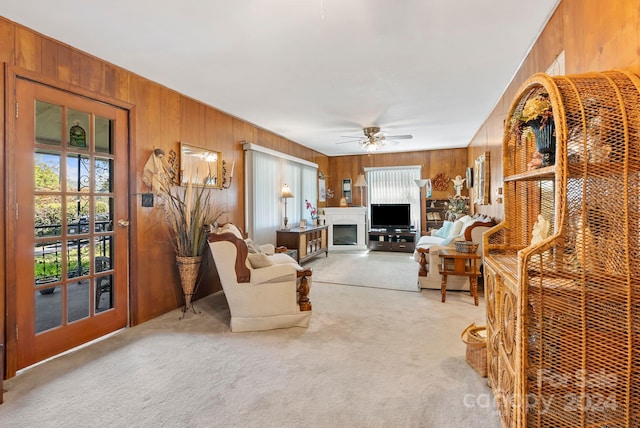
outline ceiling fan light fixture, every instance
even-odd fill
[[[369,153],[374,152],[378,150],[382,147],[382,144],[378,142],[365,140],[361,143],[361,147],[367,152]]]
[[[385,132],[381,132],[380,127],[373,126],[363,128],[364,138],[357,141],[361,149],[369,153],[381,150],[389,141],[389,144],[397,144],[399,143],[393,139],[409,139],[413,138],[412,135],[394,135],[390,136]],[[346,136],[345,136],[345,138],[355,138]],[[348,142],[338,143],[336,144],[343,144]]]

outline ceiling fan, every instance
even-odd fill
[[[344,136],[344,138],[351,138],[359,140],[360,147],[368,152],[373,152],[382,148],[386,143],[397,144],[398,142],[393,140],[406,139],[412,139],[413,135],[389,135],[385,132],[380,131],[379,127],[372,126],[363,128],[364,138],[349,136]],[[352,141],[337,143],[338,144],[352,143]]]

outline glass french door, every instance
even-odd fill
[[[15,145],[13,149],[13,175],[15,179],[16,225],[15,259],[9,266],[15,266],[17,370],[126,326],[127,322],[128,209],[127,204],[128,126],[127,111],[120,108],[17,77],[16,86],[17,112]]]

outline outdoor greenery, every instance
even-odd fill
[[[60,196],[50,195],[39,195],[35,196],[34,224],[37,229],[36,236],[52,236],[61,234],[62,216],[62,201]],[[45,161],[52,156],[39,153],[36,157],[35,168],[35,188],[40,192],[60,192],[60,173],[58,164]],[[82,194],[82,187],[77,196],[68,197],[66,208],[66,217],[68,225],[80,224],[83,220],[88,224],[90,197]],[[94,212],[96,216],[103,215],[108,218],[110,210],[107,197],[94,199]],[[108,186],[109,179],[97,179],[104,186]],[[105,175],[107,171],[96,171],[96,176]],[[80,159],[81,166],[87,163],[88,159]]]
[[[60,278],[62,274],[62,265],[63,251],[59,246],[56,251],[49,252],[45,252],[45,248],[61,244],[59,242],[45,243],[43,246],[35,248],[37,252],[34,258],[34,267],[35,279],[54,277]],[[78,246],[71,246],[66,250],[67,270],[69,277],[73,277],[78,270]],[[85,244],[81,243],[80,255],[83,274],[88,274],[90,262],[85,240]],[[110,243],[106,242],[98,244],[101,247],[96,246],[95,255],[111,254]]]

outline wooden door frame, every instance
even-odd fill
[[[5,134],[0,159],[4,168],[4,174],[0,179],[2,197],[5,208],[0,214],[0,238],[3,242],[3,248],[0,253],[3,273],[0,273],[0,310],[5,315],[0,317],[0,343],[4,343],[4,375],[5,379],[15,376],[17,369],[17,339],[16,334],[17,322],[16,289],[6,285],[16,283],[15,269],[16,257],[5,249],[16,235],[15,227],[17,220],[13,210],[7,210],[16,205],[16,177],[9,174],[7,166],[13,161],[14,152],[12,148],[16,141],[16,127],[17,79],[23,79],[95,101],[102,102],[127,111],[128,164],[128,210],[130,222],[128,253],[127,287],[128,291],[127,325],[130,325],[132,301],[132,296],[138,294],[133,292],[130,280],[135,261],[131,259],[132,240],[136,235],[130,231],[135,227],[134,204],[136,195],[133,190],[136,177],[134,157],[135,151],[134,127],[135,105],[54,79],[45,77],[37,73],[5,63],[4,70],[4,89],[5,99],[4,108]]]

